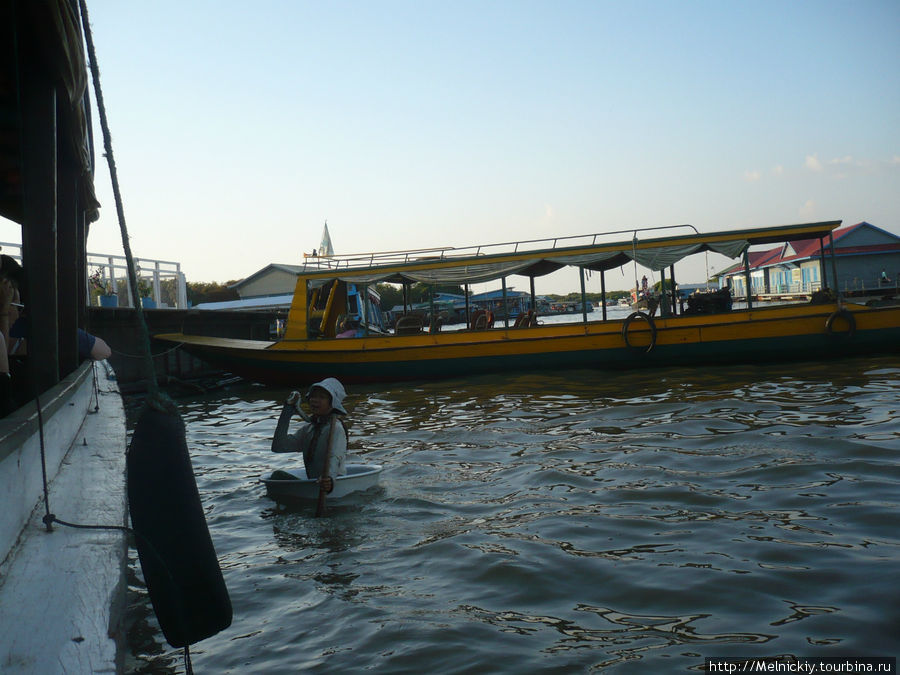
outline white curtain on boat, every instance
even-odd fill
[[[638,249],[624,252],[627,256],[643,266],[654,271],[659,271],[667,268],[688,256],[706,250],[710,250],[721,254],[731,259],[738,258],[749,244],[747,240],[736,240],[723,242],[694,244],[683,246],[669,246],[645,249]]]
[[[712,250],[733,259],[738,257],[748,245],[746,239],[708,244],[702,243],[683,246],[662,246],[655,248],[632,250],[615,250],[577,255],[548,256],[535,260],[469,264],[443,268],[449,261],[436,262],[434,269],[421,269],[412,271],[372,272],[360,274],[349,271],[343,274],[336,272],[335,277],[347,282],[363,285],[381,283],[414,283],[462,285],[468,283],[482,283],[513,275],[542,276],[565,266],[573,266],[598,271],[613,269],[621,266],[631,259],[650,269],[657,271],[668,267],[690,255],[705,250]],[[327,282],[324,278],[318,282],[310,282],[314,286]]]

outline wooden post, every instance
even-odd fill
[[[605,284],[605,271],[601,270],[600,275],[601,282],[602,320],[605,321],[607,320],[606,293]]]
[[[580,266],[579,267],[580,286],[582,307],[583,323],[587,324],[586,296],[584,267]]]
[[[467,282],[464,286],[465,298],[465,320],[467,329],[471,329],[470,316],[469,293],[469,286]]]
[[[829,241],[831,252],[831,260],[834,289],[837,299],[840,300],[842,296],[838,281],[836,265],[836,251],[833,237],[833,233],[829,232]]]
[[[505,276],[501,278],[502,284],[502,294],[504,313],[504,324],[505,328],[509,329],[509,307],[507,293],[506,278]]]
[[[669,313],[668,305],[666,295],[666,286],[665,267],[660,270],[660,298],[659,302],[660,316],[662,318],[668,317]]]
[[[59,361],[60,375],[63,376],[75,370],[79,363],[77,334],[79,307],[83,307],[84,261],[84,257],[61,256],[58,262],[58,275],[57,298],[59,312],[57,329],[58,333]],[[78,186],[78,175],[72,168],[72,164],[60,162],[59,171],[58,202],[58,221],[57,234],[59,251],[78,251],[78,219],[79,209]]]
[[[749,259],[749,246],[743,251],[743,259],[745,270],[745,284],[746,290],[747,310],[752,309],[752,298],[751,275]]]
[[[677,301],[676,284],[674,272],[674,264],[670,266],[670,283],[672,291],[671,303],[672,307],[672,315],[675,316],[677,315]]]
[[[29,374],[35,393],[43,392],[59,382],[57,279],[57,157],[56,88],[43,71],[41,63],[24,37],[29,31],[22,31],[23,39],[20,44],[19,63],[23,65],[20,75],[20,106],[22,125],[22,156],[24,216],[22,230],[22,257],[27,288],[24,300],[29,323]]]

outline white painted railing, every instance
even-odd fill
[[[152,291],[150,296],[157,307],[162,307],[160,285],[162,280],[175,279],[175,307],[183,309],[187,308],[186,280],[178,262],[166,261],[143,258],[134,258],[138,280],[147,280]],[[121,255],[98,254],[87,252],[87,271],[88,275],[99,269],[102,284],[116,290],[119,280],[124,280],[126,290],[125,297],[118,300],[119,306],[132,307],[130,283],[128,279],[126,257]],[[0,242],[3,253],[22,263],[21,243]],[[88,296],[85,300],[90,303],[90,289],[88,284]]]

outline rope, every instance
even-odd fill
[[[120,190],[103,95],[100,83],[100,76],[87,8],[85,0],[79,0],[82,22],[89,58],[89,63],[97,104],[104,144],[104,149],[109,168],[123,246],[127,264],[127,271],[132,299],[138,319],[138,326],[142,340],[145,375],[148,382],[149,394],[147,400],[147,404],[163,412],[174,412],[174,403],[162,394],[157,383],[150,345],[150,337],[139,295],[135,264],[130,245],[125,218],[123,203]]]
[[[36,392],[34,398],[37,412],[39,435],[43,493],[44,494],[45,514],[43,521],[48,532],[52,532],[52,521],[47,520],[50,515],[49,495],[46,464],[46,457],[44,431],[42,410],[38,395]]]
[[[139,355],[125,353],[118,350],[112,350],[112,352],[122,357],[129,358],[143,359],[147,356],[144,354],[137,354]],[[185,343],[179,343],[171,348],[165,351],[157,353],[152,355],[153,358],[157,358],[159,357],[168,355],[170,353],[175,351],[181,347]]]
[[[139,294],[135,264],[130,245],[127,229],[107,118],[100,82],[99,71],[86,2],[85,0],[79,0],[82,24],[89,56],[89,62],[104,142],[104,148],[109,168],[124,251],[127,263],[127,270],[133,304],[135,308],[143,349],[143,359],[149,394],[146,400],[148,405],[164,413],[176,414],[175,404],[160,391],[156,377],[150,343],[150,338]],[[184,651],[185,667],[187,673],[193,673],[190,658],[189,646],[185,645]]]
[[[92,362],[92,377],[93,381],[92,390],[92,399],[95,403],[94,408],[92,412],[95,413],[99,411],[99,388],[97,372],[97,367],[96,362]]]

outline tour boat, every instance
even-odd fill
[[[178,345],[213,365],[257,382],[295,386],[334,376],[345,383],[446,378],[475,374],[587,368],[614,369],[802,359],[829,359],[845,355],[900,350],[900,303],[867,306],[842,296],[832,233],[841,221],[698,233],[690,225],[479,246],[347,255],[309,259],[298,277],[283,337],[269,342],[177,333],[159,334],[155,338]],[[653,311],[636,311],[625,317],[607,318],[604,293],[601,321],[583,311],[570,322],[470,322],[461,330],[440,330],[440,325],[424,326],[421,315],[398,318],[393,335],[368,333],[348,339],[336,339],[337,318],[347,312],[347,288],[392,283],[407,287],[414,283],[463,286],[467,299],[469,284],[499,281],[505,294],[509,277],[528,278],[535,308],[534,279],[567,266],[580,270],[583,309],[585,272],[598,273],[605,292],[605,273],[634,263],[658,273],[663,291]],[[675,287],[675,267],[682,259],[712,251],[743,263],[744,271],[737,280],[745,288],[756,288],[760,280],[751,277],[748,249],[763,244],[793,243],[795,248],[817,241],[824,255],[810,262],[822,288],[810,302],[769,306],[755,301],[753,292],[731,304],[731,289],[717,289],[729,302],[684,302],[667,290]],[[664,228],[667,236],[651,236]]]

